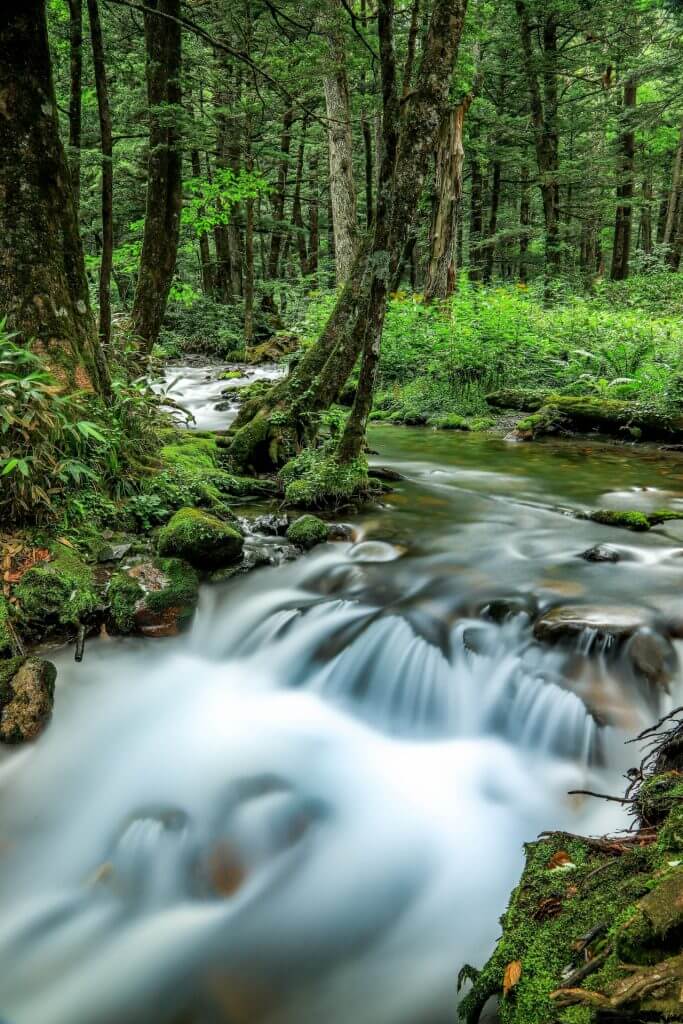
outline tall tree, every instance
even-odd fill
[[[102,245],[99,282],[99,332],[101,344],[107,349],[111,339],[111,282],[114,244],[113,207],[113,137],[102,28],[97,0],[87,0],[99,116],[101,147],[101,199]]]
[[[146,74],[149,111],[149,148],[145,223],[139,273],[132,314],[133,329],[140,341],[143,352],[149,353],[158,338],[176,265],[182,202],[182,158],[179,118],[181,98],[181,47],[180,0],[148,0],[143,13],[146,51]]]
[[[10,3],[0,23],[0,307],[21,342],[47,358],[57,379],[69,387],[92,388],[106,394],[109,384],[107,367],[98,341],[91,312],[75,203],[66,156],[60,139],[46,23],[45,0],[24,0]]]
[[[77,210],[80,202],[81,142],[81,131],[82,113],[83,25],[82,0],[69,0],[70,77],[69,112],[69,152],[73,194]]]
[[[357,209],[356,192],[353,169],[353,144],[351,126],[349,89],[344,41],[338,20],[341,4],[335,0],[334,13],[336,19],[329,29],[328,34],[332,72],[324,77],[324,85],[328,131],[330,190],[334,235],[337,284],[344,283],[348,277],[352,266],[358,239]]]
[[[616,210],[611,271],[611,280],[625,280],[628,276],[632,226],[632,214],[634,191],[635,153],[635,129],[633,117],[636,105],[637,85],[634,76],[629,76],[624,84],[623,97],[622,121],[618,144],[619,153],[618,165],[617,206]]]

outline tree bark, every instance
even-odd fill
[[[683,123],[682,125],[673,165],[671,183],[666,209],[663,231],[659,240],[663,246],[669,247],[674,239],[683,190]]]
[[[247,351],[253,344],[254,338],[254,282],[255,278],[254,267],[254,200],[251,196],[245,200],[246,219],[245,228],[245,264],[244,287],[244,346]],[[247,118],[246,135],[246,169],[250,174],[253,170],[253,161],[250,124]]]
[[[283,117],[283,125],[280,140],[280,156],[278,166],[277,184],[272,196],[272,208],[273,224],[267,268],[267,275],[270,280],[275,280],[278,276],[281,251],[285,234],[284,217],[285,200],[289,170],[289,158],[294,118],[294,107],[290,104],[285,110]]]
[[[305,156],[307,125],[307,121],[303,120],[297,156],[295,184],[292,206],[292,222],[294,227],[301,273],[305,278],[308,268],[308,254],[306,238],[306,230],[302,214],[301,193]]]
[[[500,159],[493,162],[492,176],[487,245],[485,255],[483,278],[485,283],[490,283],[492,279],[496,250],[495,236],[497,232],[498,216],[500,202],[502,165]]]
[[[113,227],[113,149],[112,126],[102,30],[97,0],[87,0],[98,108],[101,145],[101,197],[102,243],[99,282],[99,330],[100,342],[106,351],[111,341],[111,284],[114,242]]]
[[[198,237],[202,291],[205,296],[212,296],[214,292],[214,283],[209,238],[206,230],[201,230]],[[201,163],[199,149],[192,148],[191,153],[191,160],[192,174],[195,179],[201,179]],[[204,214],[205,210],[201,209],[200,216]]]
[[[83,33],[82,20],[82,0],[69,0],[70,75],[69,124],[69,160],[72,182],[72,190],[77,211],[80,201],[80,179],[82,116],[82,69],[83,65],[82,42]]]
[[[525,161],[520,170],[521,186],[519,216],[520,230],[519,253],[519,280],[523,285],[528,279],[528,253],[530,238],[531,214],[531,208],[529,190],[529,167]]]
[[[561,252],[559,236],[560,197],[558,176],[559,170],[559,136],[557,124],[557,79],[555,63],[557,52],[557,21],[553,12],[545,14],[542,24],[542,87],[539,75],[533,42],[533,32],[526,0],[516,0],[516,9],[519,21],[524,71],[526,77],[542,201],[546,235],[545,254],[546,265],[551,272],[558,269],[561,261]]]
[[[471,159],[470,211],[469,234],[469,250],[468,254],[469,266],[469,279],[473,282],[479,282],[482,278],[482,251],[481,246],[483,234],[484,204],[484,178],[481,157],[476,146],[477,131],[475,127],[474,136],[474,144]]]
[[[619,149],[617,197],[618,204],[616,209],[611,272],[611,280],[624,280],[628,277],[632,227],[632,214],[634,190],[635,152],[635,134],[633,120],[633,114],[636,106],[637,86],[635,78],[629,78],[624,85],[622,119],[622,125],[619,137]]]
[[[463,142],[463,130],[465,118],[474,97],[472,92],[447,115],[441,129],[435,160],[435,177],[429,240],[429,255],[424,292],[426,301],[449,298],[455,288],[457,265],[457,232],[462,210],[464,151]]]
[[[92,389],[108,394],[109,376],[92,318],[77,216],[66,155],[59,136],[56,101],[52,78],[44,0],[24,0],[7,5],[0,26],[0,308],[7,317],[8,330],[16,332],[18,341],[46,359],[55,376],[65,387]]]
[[[319,186],[318,173],[319,159],[317,151],[313,147],[309,160],[309,173],[310,179],[309,224],[308,255],[306,267],[306,276],[312,276],[318,273],[320,239],[319,228]]]
[[[174,18],[180,18],[180,0],[148,0],[143,16],[145,33],[147,92],[149,108],[149,149],[146,212],[140,267],[132,314],[133,330],[138,337],[144,353],[149,353],[158,338],[175,270],[179,237],[182,197],[182,158],[180,132],[178,127],[181,98],[181,26]]]
[[[336,24],[328,34],[333,73],[325,77],[324,84],[328,130],[330,188],[335,245],[336,277],[337,284],[342,284],[346,281],[354,259],[358,236],[356,195],[353,171],[353,147],[351,127],[349,88],[343,38]]]

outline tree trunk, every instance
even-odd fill
[[[358,239],[356,196],[353,172],[353,148],[351,126],[349,89],[343,40],[336,26],[329,34],[330,53],[334,72],[324,78],[324,86],[328,131],[330,188],[335,245],[336,277],[338,285],[345,282],[352,266]]]
[[[307,274],[308,262],[308,253],[306,239],[306,231],[302,213],[301,200],[301,190],[304,166],[307,126],[307,121],[303,120],[297,158],[295,185],[292,207],[292,222],[294,227],[301,273],[304,278]]]
[[[434,196],[429,241],[429,256],[424,293],[426,300],[445,299],[454,292],[457,267],[456,256],[458,224],[461,216],[463,185],[463,165],[464,161],[463,130],[465,117],[473,98],[473,93],[469,95],[448,114],[441,129],[435,160]]]
[[[558,175],[559,169],[559,135],[557,125],[557,79],[555,63],[557,52],[557,22],[553,13],[546,14],[542,24],[542,68],[543,90],[540,83],[533,43],[534,34],[527,7],[526,0],[516,0],[516,9],[519,20],[524,69],[528,91],[544,217],[546,242],[545,251],[546,266],[551,272],[559,267],[561,260],[559,229],[560,200]]]
[[[17,333],[18,341],[46,359],[56,378],[68,388],[87,388],[108,394],[109,375],[92,319],[76,210],[66,155],[59,137],[56,100],[53,86],[44,0],[24,0],[7,5],[0,27],[0,308],[7,317],[8,328]]]
[[[106,351],[111,341],[111,282],[114,244],[113,227],[113,150],[112,125],[102,31],[97,0],[87,0],[99,117],[101,145],[101,195],[102,243],[99,285],[99,334],[101,344]]]
[[[306,270],[306,276],[312,276],[318,274],[319,252],[319,187],[318,172],[319,160],[317,152],[314,147],[309,160],[310,190],[308,256]]]
[[[240,411],[230,453],[236,465],[276,465],[292,454],[296,444],[310,437],[311,417],[335,400],[362,350],[362,361],[359,387],[339,449],[339,460],[354,459],[362,446],[372,398],[388,290],[418,206],[429,158],[437,143],[439,130],[448,107],[449,86],[464,21],[466,0],[435,0],[415,85],[400,114],[392,41],[393,0],[381,0],[378,13],[380,36],[384,116],[380,168],[384,188],[379,189],[373,237],[363,240],[344,288],[321,336],[287,380],[273,388],[263,403],[250,403]],[[284,440],[281,414],[288,421]]]
[[[83,31],[82,26],[82,0],[69,0],[70,73],[69,128],[69,161],[74,199],[77,211],[80,203],[80,183],[82,104],[82,69],[83,65],[82,42]]]
[[[244,288],[244,346],[247,351],[253,344],[254,337],[254,198],[250,197],[245,200],[246,219],[245,228],[245,265]],[[253,160],[251,142],[251,129],[247,123],[246,136],[247,151],[246,156],[246,169],[250,174],[253,170]]]
[[[485,253],[485,258],[483,278],[486,283],[490,283],[492,279],[496,249],[495,236],[497,232],[498,214],[500,203],[502,166],[500,160],[495,160],[493,164],[487,245]]]
[[[618,203],[616,212],[611,273],[611,280],[625,280],[628,276],[632,226],[632,211],[634,191],[635,149],[635,134],[633,120],[633,115],[636,105],[637,86],[635,79],[629,77],[624,86],[622,120],[622,127],[619,138],[619,183],[617,187],[617,197]]]
[[[653,251],[652,205],[653,194],[652,171],[648,170],[643,180],[642,187],[642,206],[640,220],[640,247],[642,252],[647,256],[651,256]]]
[[[663,231],[659,240],[663,246],[670,247],[674,238],[678,221],[678,214],[681,204],[681,197],[683,190],[683,125],[682,123],[672,171],[671,186],[666,207]]]
[[[483,232],[484,202],[484,180],[481,157],[474,147],[471,159],[470,219],[469,228],[469,279],[473,282],[481,282],[482,274],[482,251],[481,247]]]
[[[178,128],[181,98],[181,26],[174,18],[180,18],[180,0],[148,0],[144,13],[147,89],[149,109],[149,150],[146,213],[140,267],[132,314],[133,330],[140,340],[142,352],[149,353],[158,338],[175,270],[179,236],[182,201],[182,157],[180,133]]]
[[[202,291],[205,296],[213,296],[214,290],[213,271],[208,234],[206,230],[201,230],[198,237]],[[191,162],[192,174],[195,179],[201,179],[201,161],[198,149],[194,148],[191,151]],[[203,207],[199,212],[201,217],[205,212]]]
[[[525,161],[522,165],[520,174],[521,180],[521,189],[519,215],[520,231],[519,254],[519,280],[523,285],[528,279],[528,253],[530,238],[531,214],[531,208],[529,190],[529,167]]]
[[[278,276],[281,250],[285,234],[284,217],[285,201],[289,168],[289,157],[292,135],[291,131],[294,120],[294,107],[290,104],[286,109],[283,116],[283,125],[280,140],[280,154],[277,183],[271,199],[272,206],[273,226],[267,268],[267,277],[271,280],[276,280]],[[272,306],[272,297],[268,296],[271,300],[268,304]]]

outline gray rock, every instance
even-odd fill
[[[651,630],[642,629],[636,632],[628,641],[625,652],[630,661],[635,672],[655,688],[669,692],[669,685],[678,668],[678,659],[673,645],[669,639],[661,634]]]
[[[554,643],[569,640],[575,640],[587,631],[593,631],[598,639],[612,638],[616,640],[625,640],[640,629],[650,627],[652,619],[651,614],[645,609],[633,606],[566,605],[555,608],[547,612],[537,620],[534,626],[534,637],[541,642]]]
[[[613,548],[606,544],[598,544],[580,554],[580,557],[586,561],[598,563],[616,563],[620,561],[620,554]]]
[[[12,659],[18,662],[18,667],[9,680],[0,687],[0,741],[9,744],[17,744],[33,740],[39,736],[50,719],[54,700],[54,687],[56,676],[56,667],[50,662],[37,657],[30,657],[26,659]]]

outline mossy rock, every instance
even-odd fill
[[[279,332],[260,344],[248,349],[245,354],[245,362],[254,365],[269,362],[277,362],[298,349],[300,342],[298,336],[290,332]]]
[[[452,413],[445,415],[429,418],[428,423],[431,427],[441,430],[470,431],[470,425],[467,419],[457,414]]]
[[[683,417],[668,418],[651,411],[645,411],[635,403],[591,395],[567,395],[547,393],[543,404],[534,414],[519,422],[516,428],[519,435],[524,439],[530,439],[562,429],[577,432],[593,432],[626,440],[674,440],[683,436]]]
[[[374,494],[381,493],[381,481],[370,480],[367,461],[363,455],[348,463],[341,463],[336,457],[333,450],[326,448],[306,448],[281,469],[280,479],[284,488],[285,500],[288,505],[312,508],[336,508],[347,504],[365,501]]]
[[[683,512],[666,509],[660,509],[653,512],[645,512],[638,510],[618,510],[600,509],[583,515],[581,517],[602,525],[626,529],[636,532],[646,532],[654,526],[660,525],[667,521],[683,519]]]
[[[199,509],[191,508],[184,508],[175,513],[167,525],[160,530],[158,540],[158,551],[161,556],[177,557],[186,561],[196,568],[205,570],[221,568],[235,563],[241,558],[243,544],[243,537],[239,528]]]
[[[289,527],[286,534],[287,538],[292,544],[305,549],[309,549],[327,540],[329,532],[328,524],[313,514],[306,514],[296,519]]]
[[[114,574],[109,584],[108,597],[110,607],[108,624],[112,632],[122,634],[139,633],[143,635],[155,637],[176,635],[191,619],[197,604],[199,591],[199,579],[196,572],[188,563],[175,558],[160,558],[140,562]]]
[[[95,623],[102,603],[96,590],[92,571],[75,550],[57,542],[51,550],[51,561],[32,567],[24,574],[14,590],[14,595],[17,600],[17,619],[21,632],[31,640],[40,640],[52,634],[74,633],[82,623],[88,624]]]
[[[495,408],[534,412],[546,404],[550,392],[536,389],[518,389],[510,388],[500,390],[486,395],[486,403]]]
[[[0,661],[0,743],[17,744],[33,740],[40,735],[50,718],[54,699],[54,687],[57,673],[55,666],[51,662],[35,657],[18,657]]]

